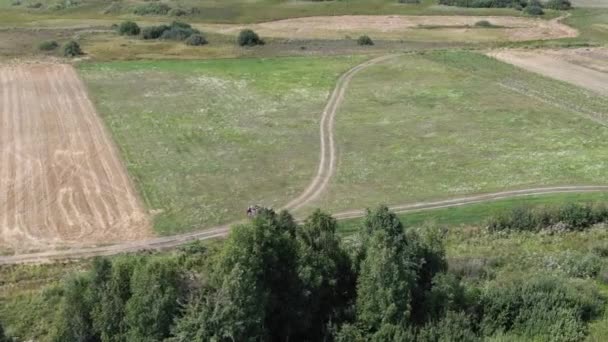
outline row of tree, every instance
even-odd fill
[[[69,278],[63,287],[63,303],[53,331],[53,341],[166,341],[171,342],[212,341],[475,341],[490,336],[526,336],[549,340],[574,341],[585,336],[587,323],[600,313],[603,302],[593,289],[548,276],[517,280],[478,287],[450,273],[444,250],[442,232],[431,228],[423,234],[404,227],[396,215],[383,206],[368,213],[355,237],[344,241],[336,234],[337,222],[330,216],[317,210],[302,224],[297,224],[289,213],[262,209],[250,223],[234,227],[228,239],[215,249],[201,245],[191,246],[176,254],[143,255],[94,260],[91,271]]]

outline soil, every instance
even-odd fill
[[[145,238],[152,235],[150,223],[113,144],[87,95],[84,85],[71,66],[63,64],[23,64],[0,66],[0,247],[20,251],[123,242]]]
[[[518,66],[527,70],[576,85],[599,93],[603,95],[608,95],[608,48],[579,48],[581,49],[537,50],[505,50],[493,51],[487,54],[493,57],[505,62]]]
[[[263,36],[270,37],[307,39],[320,38],[342,38],[346,35],[353,34],[369,34],[376,37],[399,39],[406,39],[408,34],[426,27],[432,27],[436,30],[447,31],[472,35],[472,31],[491,30],[500,34],[505,40],[516,41],[551,39],[570,37],[577,37],[578,31],[562,23],[558,19],[548,20],[519,17],[493,16],[401,16],[397,15],[383,16],[324,16],[296,18],[249,25],[247,27],[251,28]],[[246,27],[235,25],[219,25],[214,29],[223,34],[233,34]],[[474,28],[475,23],[484,20],[489,21],[498,28]],[[471,38],[464,34],[463,39]]]

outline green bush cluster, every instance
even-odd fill
[[[59,44],[55,41],[43,41],[45,42],[41,42],[38,46],[38,49],[42,51],[50,51],[54,50],[59,47]]]
[[[523,10],[526,14],[533,15],[540,15],[544,14],[543,5],[540,1],[536,0],[438,0],[439,5],[475,8],[513,8],[519,10]],[[548,8],[559,9],[567,9],[571,8],[569,0],[551,0],[547,5]]]
[[[167,15],[171,9],[169,5],[162,3],[148,3],[136,7],[133,13],[137,15],[143,15],[141,16],[152,15],[159,15],[157,16]]]
[[[257,33],[250,29],[245,29],[241,31],[240,32],[237,38],[237,44],[240,46],[247,46],[264,45],[265,43],[258,35]]]
[[[405,4],[420,4],[421,0],[398,0],[398,3]]]
[[[486,20],[480,20],[482,21],[478,21],[473,25],[476,27],[489,28],[496,27],[492,23]]]
[[[205,37],[199,34],[193,34],[185,40],[185,44],[188,45],[195,46],[199,46],[207,44],[208,42]]]
[[[194,35],[198,35],[206,41],[201,34],[199,30],[195,29],[189,24],[181,22],[175,21],[168,25],[162,25],[147,27],[143,28],[142,33],[142,38],[147,40],[152,39],[161,39],[168,40],[185,41],[190,37]],[[194,38],[194,40],[198,40],[198,38]]]
[[[141,30],[139,26],[134,22],[130,21],[126,21],[121,23],[118,27],[118,31],[120,35],[127,35],[132,36],[139,35]]]
[[[404,228],[397,216],[384,206],[368,212],[356,235],[346,246],[336,234],[337,221],[329,215],[317,210],[300,225],[288,212],[277,213],[261,208],[251,222],[233,228],[229,237],[217,251],[203,245],[192,245],[173,256],[126,256],[113,259],[97,259],[88,273],[71,277],[62,285],[63,298],[54,329],[54,341],[333,341],[482,341],[509,335],[513,339],[575,341],[584,339],[588,322],[600,314],[604,304],[599,294],[592,288],[555,276],[537,275],[479,286],[469,284],[447,270],[442,231],[434,229],[416,231]]]
[[[536,231],[550,228],[568,230],[584,230],[596,224],[601,223],[608,222],[608,208],[604,205],[594,205],[569,204],[559,207],[539,207],[535,208],[527,207],[517,207],[507,212],[491,218],[488,223],[488,227],[490,231]]]
[[[572,4],[571,4],[570,0],[549,0],[545,5],[546,8],[557,10],[568,10],[572,8]]]
[[[368,36],[367,35],[363,35],[359,37],[357,41],[358,45],[365,46],[370,46],[374,45],[374,43],[372,39]]]
[[[34,9],[38,9],[43,7],[43,4],[39,2],[35,2],[37,3],[31,3],[26,6],[28,8]]]
[[[63,52],[65,57],[75,57],[80,55],[84,55],[78,42],[71,40],[65,44],[63,48]]]

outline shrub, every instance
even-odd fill
[[[558,221],[563,223],[567,225],[570,229],[581,230],[585,228],[589,227],[594,224],[594,217],[592,207],[589,205],[568,204],[561,208],[558,213]]]
[[[420,0],[398,0],[398,3],[407,4],[419,4],[420,2]]]
[[[545,258],[544,263],[546,268],[562,271],[569,277],[582,278],[592,278],[598,275],[602,266],[602,261],[600,257],[593,253],[582,254],[568,251],[557,256],[553,256]]]
[[[486,20],[482,20],[477,22],[473,25],[476,27],[481,27],[486,28],[495,27],[492,23]]]
[[[544,12],[542,8],[542,4],[537,0],[531,0],[525,8],[523,12],[529,15],[539,16],[544,14]]]
[[[168,13],[171,9],[171,7],[163,3],[149,3],[147,4],[141,5],[135,8],[134,10],[134,14],[139,15],[167,15]]]
[[[160,25],[158,26],[152,26],[143,28],[142,33],[142,38],[147,40],[150,39],[156,39],[160,38],[165,31],[170,29],[170,27],[166,25]]]
[[[193,46],[199,46],[207,44],[208,42],[205,37],[199,34],[194,34],[192,35],[186,39],[185,44]]]
[[[131,36],[138,35],[141,31],[139,26],[134,22],[130,21],[125,21],[120,24],[118,28],[118,31],[120,35],[127,35]]]
[[[27,4],[27,8],[31,8],[36,9],[41,8],[43,6],[42,3],[38,2],[36,3],[32,3],[28,5]]]
[[[241,46],[247,46],[264,45],[265,43],[253,30],[249,29],[243,29],[239,34],[237,40],[238,45]]]
[[[548,8],[556,10],[568,10],[572,8],[571,2],[568,0],[550,0],[545,4],[546,8]]]
[[[38,46],[38,49],[42,51],[49,51],[54,50],[60,45],[55,41],[43,41],[45,42],[41,42]]]
[[[171,16],[176,16],[176,17],[180,16],[184,16],[188,14],[188,12],[184,10],[179,8],[174,8],[176,9],[172,9],[167,13]]]
[[[11,2],[11,6],[20,6],[22,4],[21,0],[15,0]]]
[[[363,35],[359,37],[357,41],[358,45],[365,46],[369,46],[374,45],[374,43],[372,39],[368,36],[367,35]]]
[[[83,53],[78,42],[71,40],[64,45],[63,50],[64,56],[69,57],[73,57],[78,56],[83,54]]]

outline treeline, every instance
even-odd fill
[[[91,270],[68,279],[61,288],[62,302],[52,329],[52,341],[165,341],[169,342],[216,341],[479,341],[489,338],[531,339],[559,341],[578,341],[585,337],[588,322],[600,314],[604,303],[594,288],[583,283],[549,275],[528,275],[523,279],[477,283],[451,272],[446,258],[442,231],[434,229],[418,230],[404,228],[397,216],[384,207],[368,212],[356,235],[345,242],[336,234],[337,224],[334,218],[317,210],[303,224],[297,224],[289,213],[263,209],[250,223],[234,227],[228,239],[221,244],[187,246],[177,253],[128,256],[94,260]]]
[[[441,5],[476,8],[513,8],[519,10],[526,10],[527,13],[536,15],[541,13],[534,12],[538,9],[542,12],[542,8],[547,8],[557,10],[568,10],[572,8],[570,0],[549,0],[544,3],[538,0],[439,0],[437,1]]]

